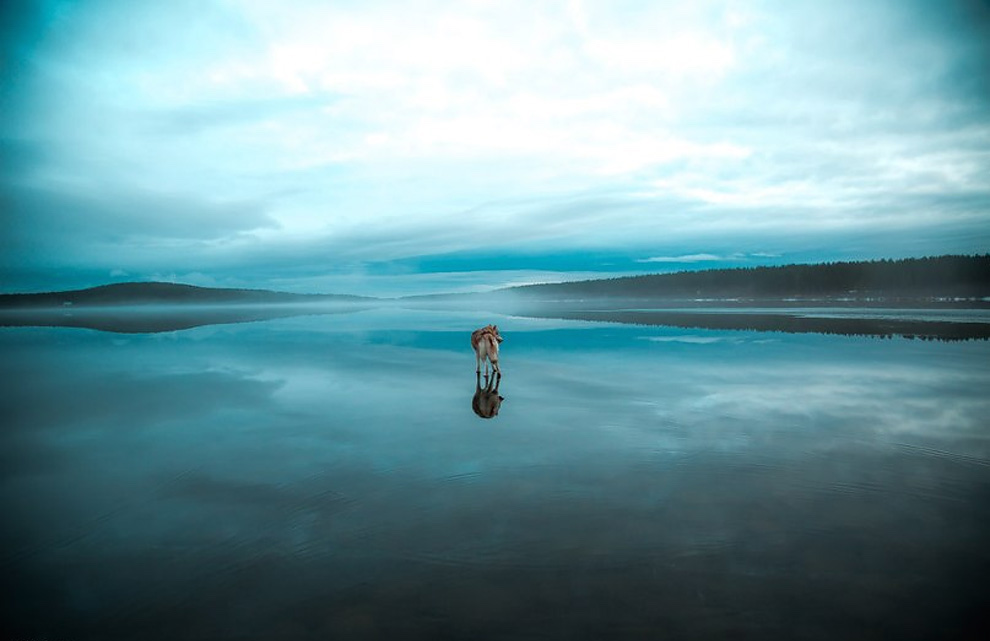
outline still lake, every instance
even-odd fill
[[[694,329],[383,308],[329,316],[306,316],[149,334],[29,327],[0,329],[0,412],[0,488],[4,639],[73,641],[92,639],[768,639],[986,638],[990,542],[990,340],[948,342],[773,332]],[[503,333],[500,412],[482,419],[472,409],[477,383],[469,331],[493,321]]]

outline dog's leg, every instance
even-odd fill
[[[493,339],[490,340],[489,359],[491,360],[493,371],[493,373],[497,373],[500,377],[501,374],[499,365],[498,346],[497,342]]]
[[[499,355],[499,351],[498,344],[497,340],[493,337],[491,341],[490,358],[491,358],[494,372],[498,373],[500,376]]]

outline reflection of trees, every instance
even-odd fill
[[[727,311],[707,312],[657,310],[653,311],[629,311],[555,310],[545,308],[531,315],[538,317],[548,317],[568,319],[707,329],[773,331],[793,333],[812,333],[868,336],[887,339],[897,337],[912,339],[949,341],[990,339],[990,324],[978,322],[959,322],[880,318],[835,318],[811,317],[789,314],[783,311],[779,313],[752,313]]]
[[[145,333],[168,332],[209,325],[244,323],[300,316],[316,315],[325,316],[355,313],[365,308],[348,305],[343,306],[251,305],[208,306],[190,305],[168,307],[152,305],[142,306],[112,307],[76,307],[53,309],[0,310],[0,327],[15,326],[76,327],[119,333]]]

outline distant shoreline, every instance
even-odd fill
[[[925,258],[808,264],[796,264],[768,267],[702,270],[519,287],[508,290],[525,298],[556,299],[600,298],[604,297],[690,300],[807,301],[863,302],[908,300],[912,301],[943,300],[990,301],[990,254],[977,256],[951,255]]]
[[[483,293],[445,294],[388,298],[327,294],[301,294],[258,289],[229,289],[160,282],[128,282],[60,292],[0,294],[0,325],[88,326],[116,331],[165,331],[205,324],[239,322],[303,314],[339,313],[372,306],[426,307],[436,309],[489,311],[496,313],[686,326],[832,332],[841,326],[839,333],[885,334],[982,338],[990,336],[990,324],[941,321],[945,326],[921,325],[907,319],[807,318],[796,312],[802,308],[845,309],[990,310],[990,254],[975,256],[955,256],[692,271],[506,288]],[[717,308],[718,314],[704,313]]]
[[[255,289],[208,288],[176,283],[154,282],[131,282],[106,285],[86,289],[35,293],[0,294],[0,309],[30,309],[105,308],[154,305],[161,306],[230,306],[292,304],[316,304],[371,301],[376,299],[358,296],[327,294],[301,294]]]

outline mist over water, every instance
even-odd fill
[[[814,334],[685,328],[384,308],[351,313],[199,327],[177,332],[116,334],[73,328],[3,328],[0,332],[3,428],[0,438],[4,619],[16,638],[424,638],[903,638],[952,638],[984,630],[990,527],[989,341],[928,342]],[[471,408],[477,385],[469,331],[492,321],[502,331],[500,410],[483,420]]]

